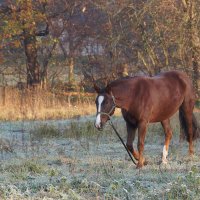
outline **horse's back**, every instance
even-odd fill
[[[177,71],[172,71],[168,72],[162,73],[159,75],[151,78],[151,88],[152,108],[152,112],[151,121],[161,121],[170,117],[177,111],[182,104],[186,98],[190,100],[192,100],[195,98],[193,89],[192,84],[189,78],[186,73]]]
[[[156,76],[152,77],[144,76],[140,76],[126,80],[127,82],[126,88],[131,88],[133,93],[128,93],[131,99],[130,108],[131,111],[138,120],[141,118],[149,116],[149,121],[152,122],[162,121],[172,116],[179,108],[182,104],[185,98],[194,99],[194,94],[191,82],[189,78],[186,73],[177,71],[171,71],[169,72],[163,72]]]
[[[185,99],[192,100],[195,98],[193,89],[192,84],[189,78],[186,73],[177,71],[171,71],[167,72],[164,72],[152,77],[146,76],[140,76],[132,77],[124,79],[119,79],[115,81],[110,84],[114,94],[117,96],[117,100],[121,100],[125,106],[127,112],[131,113],[132,117],[138,121],[146,117],[149,122],[153,122],[162,121],[171,117],[174,113],[178,111],[179,107],[181,106]]]
[[[177,71],[171,71],[167,72],[164,72],[159,75],[154,77],[153,79],[158,80],[160,79],[160,82],[158,84],[162,82],[163,82],[164,85],[169,87],[170,85],[173,89],[173,93],[175,93],[177,88],[186,96],[189,96],[190,98],[195,97],[194,89],[193,88],[192,83],[189,77],[185,72]]]

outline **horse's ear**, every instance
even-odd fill
[[[99,94],[101,90],[100,87],[97,86],[95,82],[94,85],[95,86],[93,86],[96,92]]]
[[[105,89],[106,93],[110,94],[111,92],[111,88],[108,84],[107,87]]]

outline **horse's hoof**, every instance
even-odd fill
[[[167,165],[168,163],[168,161],[166,160],[162,160],[162,163],[160,164]]]
[[[168,160],[166,159],[162,159],[162,164],[167,165],[168,164]]]
[[[145,158],[144,165],[147,165],[148,163],[148,162]]]
[[[192,151],[193,152],[189,152],[189,157],[192,158],[194,157],[194,152]]]
[[[138,163],[136,167],[136,169],[139,169],[143,167],[143,164]]]

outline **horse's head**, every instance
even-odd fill
[[[102,130],[102,129],[105,124],[110,118],[114,113],[116,105],[115,104],[115,100],[113,95],[112,94],[112,93],[105,89],[102,89],[95,87],[95,89],[98,94],[97,98],[96,96],[96,102],[95,100],[97,111],[95,125],[95,126],[98,130]]]

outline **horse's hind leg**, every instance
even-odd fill
[[[126,121],[127,131],[127,144],[126,142],[127,147],[137,161],[139,159],[139,155],[137,151],[134,150],[133,145],[133,141],[134,141],[137,128],[137,126],[134,126],[127,122]]]
[[[170,142],[172,137],[172,130],[170,124],[170,120],[168,119],[161,122],[161,123],[163,127],[165,134],[165,141],[163,149],[162,163],[165,164],[167,164],[168,161],[167,160],[168,151]]]
[[[146,134],[147,126],[147,122],[145,121],[141,121],[138,126],[138,146],[139,158],[137,166],[137,168],[141,168],[142,166],[146,164],[145,158],[143,157],[144,147],[144,143]]]
[[[186,98],[180,108],[180,110],[181,114],[184,119],[184,121],[182,123],[186,124],[181,126],[186,129],[184,131],[186,135],[187,139],[189,143],[189,154],[192,155],[194,154],[193,139],[193,128],[192,119],[193,115],[194,101],[193,99],[187,99],[186,101]]]

